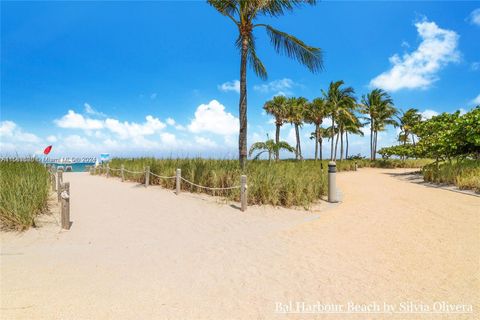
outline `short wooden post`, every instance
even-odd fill
[[[60,195],[62,190],[63,178],[63,171],[59,170],[61,171],[57,171],[57,193],[58,201],[62,200],[61,199]]]
[[[63,229],[69,230],[70,228],[70,190],[69,186],[70,186],[69,182],[66,182],[62,184],[62,188],[63,190],[61,194],[61,224]]]
[[[56,177],[54,173],[51,173],[51,179],[52,191],[57,191],[57,186]]]
[[[358,165],[357,166],[357,161],[355,161],[354,164],[354,171],[357,171]]]
[[[110,168],[108,163],[107,162],[106,171],[106,178],[109,178]]]
[[[178,168],[176,170],[176,193],[177,195],[180,194],[181,190],[181,170],[182,169]]]
[[[240,181],[241,183],[240,191],[241,191],[240,199],[241,201],[241,211],[246,211],[247,209],[247,176],[245,175],[241,175]]]
[[[121,167],[121,181],[124,182],[124,164],[122,164]]]
[[[148,187],[149,183],[150,171],[150,167],[148,166],[146,166],[145,171],[145,187]]]

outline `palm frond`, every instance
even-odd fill
[[[264,15],[275,17],[280,16],[284,14],[289,11],[293,10],[294,8],[299,7],[306,4],[309,5],[315,5],[317,0],[257,0],[259,4],[259,12]]]
[[[254,38],[253,39],[253,35],[250,39],[248,49],[248,56],[249,64],[252,68],[257,76],[261,78],[262,80],[266,80],[268,76],[266,69],[263,64],[256,54]]]
[[[318,72],[323,70],[323,58],[321,49],[319,48],[309,46],[299,39],[293,36],[274,28],[269,25],[260,25],[265,27],[268,35],[274,48],[276,51],[296,60],[307,67],[311,72]]]
[[[255,152],[257,150],[262,150],[267,149],[267,146],[265,142],[257,142],[253,144],[252,144],[249,151],[249,156],[251,156],[253,152]]]
[[[234,0],[207,0],[207,3],[211,5],[213,7],[219,12],[223,15],[228,17],[237,25],[239,25],[239,23],[234,17],[236,12],[237,13],[238,13],[237,4],[238,1]]]

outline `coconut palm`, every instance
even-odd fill
[[[275,120],[276,129],[275,138],[275,142],[278,143],[280,142],[280,129],[286,120],[287,102],[287,98],[284,96],[276,96],[271,100],[267,101],[264,105],[264,110],[269,114],[274,116]],[[275,160],[279,160],[279,153],[278,150],[275,154]]]
[[[319,148],[318,147],[319,154],[319,158],[321,162],[323,159],[323,154],[322,150],[323,146],[323,139],[326,138],[330,139],[331,130],[327,128],[320,127],[311,133],[310,139],[316,141],[317,144],[318,142]],[[317,148],[315,151],[315,159],[317,159]]]
[[[309,103],[307,99],[302,97],[293,97],[289,98],[287,104],[286,121],[294,126],[295,130],[296,142],[295,153],[296,151],[296,159],[304,160],[303,159],[301,148],[300,132],[300,128],[303,124],[305,117],[306,110]]]
[[[321,143],[322,139],[320,127],[323,121],[327,114],[326,101],[322,98],[315,98],[312,102],[308,104],[305,114],[305,121],[315,125],[315,138],[314,136],[315,144],[315,162],[318,158],[318,148],[320,143],[320,154],[322,154],[321,147]],[[320,156],[321,161],[322,160],[322,156]]]
[[[348,159],[349,144],[348,135],[350,134],[359,135],[363,137],[364,135],[363,131],[360,129],[364,126],[363,125],[357,117],[355,117],[355,120],[347,123],[345,126],[345,136],[346,142],[345,159]]]
[[[337,119],[341,122],[353,117],[352,111],[355,105],[354,90],[352,87],[342,87],[344,84],[344,80],[333,82],[330,83],[328,91],[326,92],[322,90],[326,103],[329,115],[332,121],[331,130],[331,155],[330,160],[332,161],[336,160],[338,140],[339,135],[336,136],[335,148],[334,150],[335,126]]]
[[[401,116],[397,117],[399,126],[401,131],[399,135],[399,140],[405,145],[408,141],[409,136],[412,136],[412,142],[415,147],[415,137],[413,129],[422,119],[421,114],[417,111],[419,109],[411,108],[406,111],[402,112]]]
[[[264,28],[266,31],[271,43],[276,51],[296,60],[307,67],[311,72],[319,72],[323,67],[322,53],[319,48],[309,46],[299,39],[289,34],[274,28],[268,24],[256,23],[257,19],[261,17],[278,17],[299,7],[305,4],[313,5],[317,2],[314,0],[290,0],[290,1],[278,0],[208,0],[208,3],[212,6],[221,14],[228,18],[234,23],[238,30],[238,36],[236,40],[236,45],[239,49],[240,53],[240,85],[239,118],[240,123],[239,134],[239,160],[242,171],[245,169],[245,165],[247,153],[247,92],[246,88],[247,82],[247,61],[257,75],[263,79],[267,79],[267,73],[263,64],[256,54],[255,39],[253,32],[256,28]]]
[[[391,124],[395,125],[397,123],[393,118],[397,112],[393,105],[393,101],[387,92],[386,92],[381,89],[374,89],[366,95],[362,96],[362,102],[360,106],[361,112],[367,116],[365,118],[370,126],[370,147],[371,153],[370,157],[371,161],[376,159],[377,141],[378,131],[384,130],[386,125]]]
[[[268,160],[271,161],[272,159],[272,155],[278,154],[281,150],[285,150],[290,152],[294,152],[296,150],[286,142],[284,141],[275,142],[273,139],[269,139],[268,134],[266,142],[256,142],[250,147],[249,154],[250,157],[255,151],[260,151],[252,160],[257,160],[264,153],[268,153]],[[278,162],[278,157],[274,159]]]

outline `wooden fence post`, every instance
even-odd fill
[[[69,186],[70,186],[69,182],[66,182],[62,184],[61,203],[61,224],[63,229],[65,229],[69,230],[70,228],[70,190]]]
[[[240,189],[241,193],[240,197],[241,203],[241,211],[246,211],[247,209],[247,176],[245,175],[241,175],[241,180],[240,178],[241,185]]]
[[[55,174],[51,172],[51,179],[52,191],[57,191],[57,185],[56,178]]]
[[[145,171],[145,187],[148,187],[149,183],[150,171],[150,167],[148,166],[146,166]]]
[[[180,194],[181,190],[181,170],[182,169],[178,168],[176,170],[176,193],[177,195]]]
[[[59,170],[58,172],[57,170],[57,196],[59,202],[61,199],[60,195],[62,190],[63,178],[63,171]]]
[[[110,168],[108,163],[107,162],[106,173],[106,178],[109,178]]]
[[[122,164],[121,167],[121,181],[124,182],[124,164]]]

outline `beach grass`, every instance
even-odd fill
[[[437,165],[434,163],[424,167],[422,171],[425,181],[443,184],[453,184],[462,189],[471,189],[480,194],[480,160],[465,159],[461,161],[454,161],[441,163]]]
[[[24,230],[34,225],[34,217],[38,214],[44,212],[48,209],[48,200],[50,187],[49,180],[49,174],[46,168],[40,163],[33,161],[24,162],[8,161],[0,161],[0,220],[2,229],[15,229]]]
[[[246,172],[248,189],[248,205],[262,205],[266,204],[285,207],[301,207],[308,208],[327,193],[327,176],[328,160],[321,161],[307,160],[303,161],[289,160],[284,160],[277,162],[259,161],[249,161]],[[173,159],[137,158],[130,159],[122,158],[115,158],[110,163],[110,167],[118,169],[123,164],[128,171],[143,172],[146,166],[150,166],[150,171],[156,175],[173,177],[177,168],[181,169],[182,177],[196,184],[212,188],[224,188],[240,185],[241,171],[237,160],[226,160],[195,158]],[[380,160],[376,161],[362,160],[357,160],[357,167],[381,167],[385,168],[404,167],[420,167],[427,162],[412,159],[404,161],[396,160]],[[239,189],[223,190],[211,190],[200,188],[182,180],[181,189],[185,191],[196,193],[205,193],[217,196],[221,196],[229,200],[239,201],[240,195]],[[170,189],[175,189],[175,179],[163,179],[151,175],[149,184],[158,185]],[[337,171],[344,171],[354,170],[356,161],[350,160],[337,161]],[[144,174],[124,172],[127,180],[143,183],[145,178]],[[120,177],[120,171],[111,170],[110,175]]]

